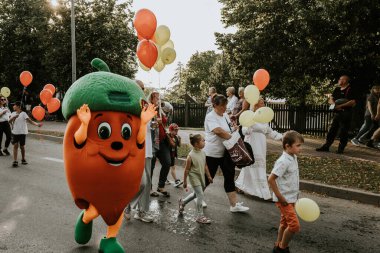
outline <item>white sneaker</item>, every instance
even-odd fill
[[[138,212],[134,215],[134,219],[140,220],[144,222],[150,223],[153,222],[153,217],[148,214],[144,212]]]
[[[230,206],[230,211],[233,212],[245,212],[249,210],[249,207],[246,207],[242,205],[242,202],[237,202],[235,206]]]
[[[175,187],[178,187],[184,183],[180,180],[178,179],[176,180],[175,181],[173,186]]]
[[[203,199],[202,203],[202,207],[205,208],[207,207],[207,204]],[[194,199],[194,200],[197,205],[197,198]]]

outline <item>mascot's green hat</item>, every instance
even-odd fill
[[[142,103],[145,98],[143,91],[137,84],[136,82],[126,77],[112,73],[105,62],[100,59],[96,58],[92,60],[91,65],[100,71],[85,75],[73,83],[66,93],[62,103],[62,110],[63,116],[67,119],[71,117],[83,104],[88,104],[91,111],[114,111],[130,113],[137,116],[140,116]]]

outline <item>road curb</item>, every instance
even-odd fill
[[[353,189],[349,188],[344,188],[323,184],[305,180],[300,180],[300,189],[325,195],[329,196],[348,200],[352,200],[367,204],[375,205],[380,207],[380,194],[377,194],[360,190]],[[35,139],[52,141],[61,144],[63,143],[63,137],[59,137],[48,135],[41,134],[37,133],[28,133],[29,136]],[[176,165],[180,166],[184,166],[186,159],[178,158],[176,161]],[[241,170],[237,168],[235,170],[235,175],[238,176]]]

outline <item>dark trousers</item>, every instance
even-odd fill
[[[351,111],[342,111],[344,112],[340,112],[336,113],[334,117],[326,138],[326,143],[323,145],[329,148],[331,146],[335,139],[339,130],[339,137],[340,141],[338,150],[339,150],[343,151],[348,141],[348,134],[350,127],[352,115]]]
[[[170,152],[170,148],[166,141],[162,141],[160,144],[160,149],[156,152],[155,157],[159,160],[161,164],[161,168],[159,178],[158,188],[164,188],[170,168],[171,160]],[[155,159],[152,159],[152,166],[154,166]]]
[[[4,147],[5,147],[6,150],[9,146],[11,141],[11,130],[9,122],[5,121],[4,122],[0,122],[0,150],[2,146],[3,132],[6,136],[6,139]]]
[[[229,154],[226,149],[224,156],[224,157],[220,158],[216,158],[207,156],[206,158],[206,162],[210,173],[212,178],[215,176],[217,171],[218,167],[220,167],[223,173],[224,179],[224,188],[226,193],[233,192],[235,191],[235,184],[234,180],[235,174],[235,165],[231,159],[230,155]],[[209,182],[206,175],[206,188],[209,184]]]

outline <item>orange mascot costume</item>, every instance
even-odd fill
[[[93,220],[100,215],[108,226],[107,235],[101,240],[99,250],[104,253],[111,252],[125,252],[116,238],[123,219],[123,210],[138,192],[142,175],[144,169],[146,125],[156,114],[154,106],[146,104],[144,94],[140,87],[133,81],[123,76],[111,73],[107,65],[101,60],[96,58],[90,63],[100,71],[88,74],[77,80],[69,89],[65,95],[62,105],[62,112],[68,122],[64,138],[64,163],[68,184],[74,200],[79,208],[84,209],[78,217],[75,229],[75,239],[78,244],[86,244],[91,238]]]

